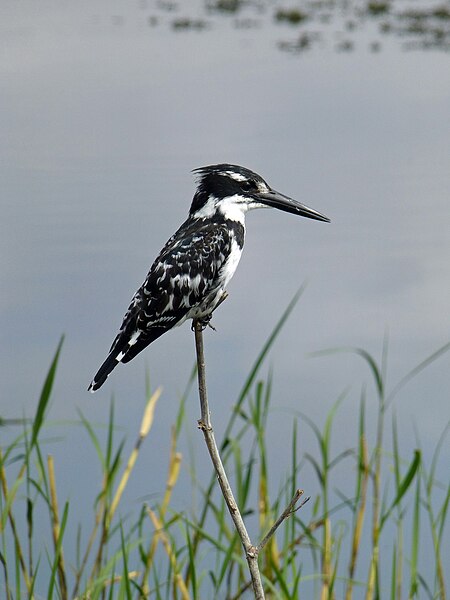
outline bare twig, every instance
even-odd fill
[[[310,497],[305,498],[303,502],[295,509],[295,505],[299,499],[304,494],[303,490],[297,490],[293,498],[287,507],[276,521],[269,531],[257,546],[258,554],[267,544],[283,521],[290,517],[294,513],[301,508],[310,500]],[[252,587],[252,580],[246,582],[230,600],[237,600],[242,597],[245,592]],[[298,542],[300,544],[300,537]]]
[[[294,507],[298,501],[303,494],[303,490],[298,489],[295,493],[294,496],[289,504],[280,516],[275,522],[266,535],[260,542],[257,547],[258,552],[260,552],[268,542],[282,523],[285,520],[302,507],[311,498],[307,497],[298,507]]]
[[[203,343],[203,331],[204,325],[199,321],[195,319],[193,326],[195,337],[198,373],[198,383],[201,412],[201,418],[198,422],[200,428],[203,432],[206,444],[217,475],[220,487],[232,519],[243,546],[251,577],[255,600],[261,600],[265,599],[258,563],[258,548],[252,544],[228,480],[216,443],[211,422],[206,387],[205,365]]]

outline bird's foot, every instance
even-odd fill
[[[191,327],[192,331],[194,331],[197,323],[201,326],[201,330],[203,331],[207,326],[209,326],[213,329],[215,328],[211,325],[210,325],[210,321],[212,317],[212,314],[209,314],[200,318],[194,319],[193,319]]]
[[[199,323],[202,331],[208,327],[216,331],[216,329],[210,322],[212,318],[212,313],[192,320],[191,330],[194,331],[197,323]],[[228,297],[228,292],[224,291],[218,302],[214,308],[214,312],[220,304]]]

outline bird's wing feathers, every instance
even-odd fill
[[[168,241],[154,262],[143,284],[135,294],[124,317],[121,327],[111,347],[109,355],[94,378],[90,388],[93,392],[102,385],[108,375],[119,362],[128,362],[153,341],[170,329],[184,320],[193,308],[201,306],[203,301],[217,290],[217,275],[229,254],[231,241],[226,225],[209,222],[192,225],[183,224],[180,228]]]
[[[135,294],[124,318],[121,328],[111,349],[123,351],[126,343],[130,346],[120,361],[127,362],[156,338],[182,321],[193,307],[199,306],[202,302],[214,289],[218,271],[226,259],[229,251],[230,241],[227,228],[209,223],[201,227],[197,226],[190,231],[182,226],[166,244],[154,262],[143,284]],[[133,344],[129,343],[138,333],[138,337]]]
[[[226,226],[219,226],[209,223],[190,231],[183,230],[181,235],[172,237],[154,263],[143,285],[135,296],[139,309],[137,320],[137,328],[144,331],[154,326],[172,327],[185,317],[193,307],[200,306],[217,285],[217,276],[230,251],[230,236]]]

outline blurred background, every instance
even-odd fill
[[[217,331],[205,331],[209,394],[217,436],[259,351],[289,301],[304,282],[307,287],[270,354],[265,372],[273,368],[273,391],[268,433],[273,444],[269,458],[275,486],[291,451],[286,443],[295,410],[304,412],[320,426],[339,395],[349,389],[336,421],[334,448],[349,447],[348,431],[356,432],[361,386],[373,384],[365,363],[349,353],[311,359],[308,353],[332,347],[362,347],[378,358],[387,339],[388,386],[392,387],[411,369],[450,340],[450,3],[413,0],[297,2],[256,1],[65,1],[17,2],[3,0],[0,9],[0,148],[1,208],[0,231],[1,418],[32,417],[46,372],[61,335],[65,336],[49,417],[55,426],[46,430],[49,450],[55,454],[60,496],[75,499],[80,521],[94,500],[89,493],[100,473],[79,469],[93,454],[86,432],[77,425],[79,409],[91,422],[106,424],[111,398],[115,399],[116,419],[130,443],[135,437],[144,405],[146,372],[153,387],[163,386],[154,427],[127,492],[127,509],[136,509],[144,496],[163,494],[171,425],[194,363],[194,341],[189,325],[171,331],[126,366],[119,366],[97,394],[87,394],[87,385],[108,351],[129,301],[164,242],[186,218],[195,187],[191,169],[216,162],[236,162],[260,173],[274,188],[328,215],[329,225],[270,210],[248,214],[246,244],[241,262],[229,288],[229,297],[213,317]],[[400,392],[394,403],[400,434],[400,451],[409,462],[419,437],[428,461],[449,417],[450,355],[446,353]],[[189,470],[189,452],[205,453],[197,431],[198,399],[194,388],[188,400],[183,469]],[[313,436],[305,429],[300,453],[315,452]],[[315,477],[308,470],[299,485],[314,495]],[[189,494],[175,499],[181,509],[190,507]],[[18,431],[11,425],[0,432],[4,440]],[[378,406],[367,405],[368,426]],[[448,459],[438,472],[448,482]],[[201,457],[207,482],[210,463]]]

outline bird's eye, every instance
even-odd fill
[[[242,181],[241,186],[242,190],[246,192],[250,192],[256,190],[257,188],[256,182],[252,180],[247,180],[243,182]]]

